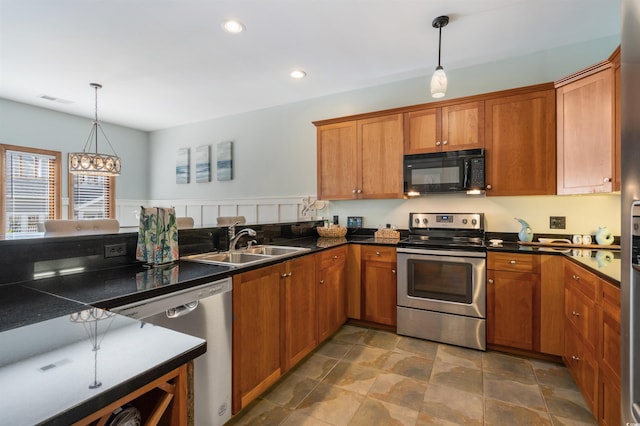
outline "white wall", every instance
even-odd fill
[[[535,233],[570,234],[595,233],[599,226],[607,226],[616,235],[620,235],[620,193],[615,194],[567,196],[486,197],[451,194],[439,194],[407,200],[369,200],[337,201],[331,202],[317,214],[329,217],[338,215],[341,224],[346,225],[347,216],[363,216],[363,226],[373,228],[390,224],[403,229],[408,227],[408,212],[440,212],[444,213],[479,212],[485,213],[485,230],[495,232],[518,232],[521,226],[513,217],[521,218],[529,223]],[[549,216],[566,216],[566,230],[558,230],[549,228]]]
[[[67,176],[68,178],[67,153],[82,150],[91,130],[92,120],[47,109],[15,102],[0,98],[0,143],[59,151],[62,153],[62,197],[68,196]],[[116,197],[126,199],[147,199],[149,192],[149,170],[148,154],[149,136],[147,132],[101,122],[102,126],[116,152],[122,159],[122,173],[116,180]],[[99,136],[100,151],[109,151],[108,144]]]
[[[224,204],[224,200],[242,200],[250,204],[252,200],[273,197],[299,197],[316,194],[316,131],[312,121],[429,102],[428,87],[430,75],[310,100],[158,131],[151,133],[150,156],[151,166],[150,198],[180,205],[180,200],[189,199],[193,210],[196,204]],[[445,195],[416,200],[348,201],[330,203],[328,207],[318,213],[327,217],[337,214],[341,216],[341,223],[346,223],[346,215],[361,215],[365,217],[365,226],[376,227],[380,224],[393,223],[405,228],[408,211],[483,211],[487,213],[488,229],[494,231],[518,231],[518,224],[512,218],[517,215],[527,219],[536,232],[551,232],[548,228],[549,215],[567,216],[567,232],[587,232],[604,223],[615,233],[619,234],[619,194],[603,196],[567,197],[508,197],[470,198],[464,195]],[[610,37],[593,42],[580,44],[463,69],[447,69],[449,87],[447,99],[552,81],[607,58],[619,43],[619,37]],[[176,149],[187,146],[193,151],[198,145],[212,145],[213,181],[205,183],[176,184],[174,174]],[[224,141],[234,141],[234,180],[225,182],[215,181],[215,144]],[[192,172],[195,167],[192,154]],[[213,219],[205,217],[203,223]]]

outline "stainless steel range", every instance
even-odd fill
[[[482,350],[486,350],[486,250],[484,244],[484,215],[480,213],[410,213],[409,224],[410,237],[399,241],[397,248],[397,330],[399,334]]]

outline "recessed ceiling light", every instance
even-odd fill
[[[295,79],[301,79],[305,77],[307,75],[305,71],[299,69],[295,69],[297,70],[293,70],[290,74],[290,78],[291,77]]]
[[[224,21],[222,25],[225,31],[235,34],[242,32],[245,28],[245,27],[240,21],[232,19],[227,19],[229,20]]]

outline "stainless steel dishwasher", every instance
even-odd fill
[[[207,352],[194,360],[194,399],[195,425],[223,425],[231,416],[232,346],[232,282],[231,277],[206,284],[113,309],[117,313],[148,323],[205,339],[207,343]]]

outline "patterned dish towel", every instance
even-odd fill
[[[136,259],[142,261],[155,265],[160,265],[172,262],[179,258],[178,243],[178,230],[176,222],[175,208],[150,207],[150,208],[141,207],[138,239],[136,251]]]

